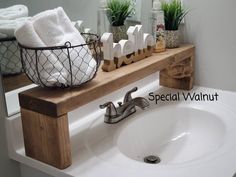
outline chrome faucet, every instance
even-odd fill
[[[101,110],[102,109],[106,108],[106,112],[104,118],[104,122],[110,124],[118,123],[119,122],[132,114],[136,112],[136,106],[140,107],[142,109],[148,108],[149,104],[148,100],[142,97],[137,97],[133,99],[131,96],[132,93],[138,90],[138,88],[136,87],[131,90],[127,92],[124,98],[123,103],[122,102],[118,102],[119,107],[115,107],[115,106],[112,102],[108,102],[102,105],[100,105]]]

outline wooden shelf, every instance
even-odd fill
[[[37,112],[46,115],[53,117],[58,117],[63,115],[83,105],[101,97],[121,88],[131,83],[141,79],[155,72],[160,71],[164,69],[168,66],[182,61],[188,58],[191,58],[194,54],[194,45],[184,45],[179,48],[173,49],[169,49],[163,53],[153,54],[153,56],[135,63],[123,67],[111,72],[104,72],[100,69],[95,79],[89,83],[79,88],[67,89],[53,89],[43,88],[37,87],[26,91],[19,94],[20,106],[22,108]]]
[[[71,89],[49,89],[37,87],[26,91],[19,94],[20,105],[25,148],[26,155],[30,157],[60,169],[64,169],[71,165],[72,161],[71,154],[68,118],[68,114],[67,113],[83,105],[121,88],[131,83],[141,79],[160,70],[160,84],[164,86],[169,87],[190,90],[193,86],[194,54],[194,45],[184,45],[179,48],[174,49],[170,49],[163,53],[155,54],[148,58],[120,68],[109,73],[99,70],[96,78],[92,81],[79,88]]]
[[[24,73],[20,73],[22,74],[11,75],[5,76],[2,77],[3,82],[3,86],[6,93],[7,92],[12,91],[19,88],[32,84],[32,83]]]

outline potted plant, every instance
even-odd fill
[[[127,29],[127,28],[125,24],[125,21],[128,16],[130,16],[133,11],[133,7],[132,2],[131,0],[109,0],[107,3],[107,15],[110,25],[110,32],[113,33],[114,41],[115,42],[117,42],[122,39],[127,39],[127,33],[126,35]]]
[[[180,0],[172,0],[168,2],[162,1],[161,6],[162,9],[164,13],[165,23],[165,29],[166,47],[169,48],[174,48],[179,47],[180,43],[179,38],[180,33],[179,32],[179,27],[181,22],[188,12],[184,9]]]

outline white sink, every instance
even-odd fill
[[[229,162],[229,158],[236,158],[235,148],[236,148],[235,136],[236,132],[236,113],[227,106],[221,103],[191,102],[179,102],[177,103],[168,103],[164,105],[157,105],[151,104],[150,108],[144,111],[139,110],[131,116],[119,123],[110,125],[103,122],[103,116],[98,117],[90,124],[85,137],[86,147],[93,157],[97,159],[98,163],[104,163],[111,167],[117,170],[126,169],[125,173],[118,173],[118,175],[140,177],[144,176],[148,173],[148,177],[165,177],[182,176],[195,177],[199,176],[218,177],[232,177],[232,172],[227,170]],[[150,155],[158,156],[162,161],[157,164],[149,164],[144,162],[144,158]],[[235,173],[236,169],[231,169]],[[230,175],[223,176],[230,173]]]
[[[146,177],[233,177],[236,171],[236,110],[235,105],[236,93],[211,89],[200,87],[196,87],[189,93],[219,93],[219,100],[216,102],[181,101],[173,102],[163,102],[156,104],[152,101],[149,108],[144,111],[140,110],[126,119],[116,124],[110,125],[104,123],[104,115],[105,111],[98,108],[98,105],[110,100],[116,103],[122,100],[125,93],[135,86],[139,87],[138,92],[133,94],[132,97],[147,96],[150,92],[161,93],[174,93],[183,91],[158,87],[157,77],[156,74],[152,76],[97,100],[68,114],[69,120],[72,155],[72,165],[68,168],[64,170],[60,170],[25,156],[21,124],[21,118],[17,116],[7,119],[6,123],[7,127],[9,154],[11,158],[23,164],[37,169],[53,176],[63,177]],[[144,162],[144,157],[154,155],[160,157],[161,162],[157,164],[149,164]]]
[[[233,125],[235,114],[223,107],[217,108],[217,106],[211,107],[207,107],[201,104],[181,103],[181,104],[161,106],[161,107],[153,105],[148,110],[140,111],[117,124],[110,125],[103,123],[103,116],[97,119],[90,127],[87,137],[87,147],[97,156],[104,160],[115,155],[121,156],[123,155],[129,159],[144,163],[143,161],[145,156],[154,155],[161,158],[161,165],[188,164],[188,163],[206,158],[211,155],[230,144],[229,136],[233,136],[230,133],[235,125]],[[111,154],[105,151],[110,149]],[[118,164],[121,162],[112,161]]]
[[[140,114],[126,124],[119,133],[117,143],[118,148],[123,154],[132,159],[143,162],[144,157],[151,155],[159,156],[161,160],[161,164],[179,164],[198,159],[206,156],[218,150],[224,143],[224,139],[226,135],[226,125],[220,117],[207,111],[187,106],[168,106],[160,109],[156,108]]]

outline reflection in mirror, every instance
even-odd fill
[[[1,16],[1,11],[6,8],[12,6],[16,4],[23,4],[28,7],[28,11],[25,9],[24,13],[20,15],[24,21],[27,16],[33,16],[38,13],[46,10],[56,8],[60,6],[64,8],[65,11],[72,21],[82,20],[85,28],[90,28],[92,32],[97,33],[97,14],[100,3],[100,0],[57,0],[14,0],[11,1],[7,0],[2,0],[0,7],[0,57],[1,65],[0,67],[4,93],[5,93],[8,116],[18,113],[20,108],[19,109],[18,93],[36,86],[36,85],[32,83],[24,73],[22,68],[19,49],[17,45],[17,42],[14,37],[14,28],[16,28],[18,23],[17,16],[13,18],[11,13],[11,18],[8,18]],[[135,10],[132,15],[128,20],[129,25],[133,25],[142,22],[145,32],[148,30],[148,16],[151,8],[151,4],[152,0],[132,0],[135,5]]]
[[[5,92],[9,92],[24,86],[31,84],[31,82],[26,76],[23,72],[23,70],[20,57],[20,52],[15,38],[7,38],[3,39],[0,39],[0,46],[1,66],[1,71]]]
[[[22,91],[32,87],[32,83],[24,73],[23,70],[20,57],[20,53],[17,42],[15,38],[11,36],[6,36],[8,37],[1,38],[0,41],[0,54],[1,64],[0,68],[2,79],[2,83],[5,95],[8,116],[10,116],[19,112],[18,95],[18,93]],[[3,28],[1,28],[1,33],[3,30]]]

